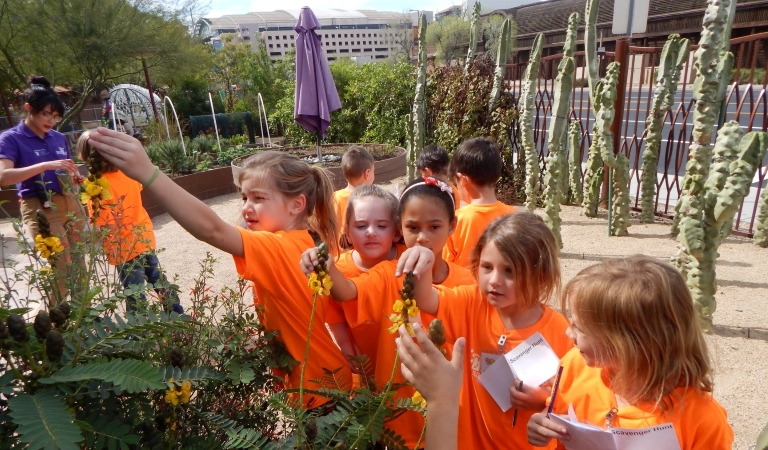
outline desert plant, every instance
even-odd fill
[[[468,73],[471,66],[474,61],[476,49],[478,41],[480,13],[481,13],[481,6],[480,2],[475,2],[473,7],[470,25],[470,40],[464,67],[465,76]]]
[[[585,25],[584,36],[585,58],[587,69],[587,84],[590,90],[590,95],[600,88],[596,85],[599,81],[599,60],[597,56],[597,42],[596,23],[599,11],[599,0],[587,0],[585,7],[585,15],[584,13]],[[594,102],[593,98],[592,111],[595,116],[598,109]]]
[[[572,203],[581,204],[583,200],[583,190],[581,178],[581,153],[580,149],[581,133],[581,127],[579,121],[572,121],[568,132],[569,144],[568,185],[569,185],[567,202]]]
[[[426,99],[425,95],[427,62],[426,35],[427,23],[425,14],[421,14],[419,20],[419,26],[418,30],[419,40],[419,46],[417,74],[415,93],[411,118],[413,126],[413,130],[412,143],[409,138],[410,147],[407,154],[408,179],[413,180],[417,173],[415,162],[419,156],[425,142],[426,126],[425,120],[426,110]]]
[[[511,28],[511,23],[510,19],[506,19],[503,24],[496,60],[496,66],[494,72],[494,77],[493,86],[488,103],[488,108],[491,112],[495,110],[497,104],[502,91],[504,90],[504,77],[507,59]]]
[[[182,144],[176,140],[169,140],[150,144],[147,148],[147,152],[151,160],[163,170],[171,175],[176,175],[182,173],[191,173],[197,165],[197,161],[190,155],[185,154]]]
[[[535,210],[537,197],[539,189],[539,165],[538,154],[534,140],[533,131],[533,115],[535,108],[536,82],[538,78],[539,66],[543,42],[543,35],[538,33],[533,42],[529,62],[526,68],[518,107],[520,120],[521,147],[526,163],[526,180],[525,189],[526,197],[525,206],[530,211]]]
[[[548,135],[548,154],[546,159],[547,171],[545,178],[545,221],[552,231],[561,249],[562,241],[560,234],[560,205],[565,195],[563,188],[563,181],[567,179],[567,171],[564,152],[566,129],[570,104],[570,97],[573,86],[573,76],[575,69],[574,53],[575,49],[575,43],[580,17],[578,13],[572,13],[569,17],[565,43],[563,49],[564,55],[558,66],[558,74],[556,78],[552,114]]]
[[[763,247],[768,247],[768,187],[763,187],[762,193],[759,199],[759,207],[755,222],[755,230],[753,238],[753,243],[758,246]]]
[[[641,222],[652,223],[654,220],[654,202],[656,194],[657,174],[657,164],[663,124],[662,120],[673,104],[678,82],[684,63],[688,59],[689,49],[689,41],[676,34],[671,34],[666,42],[661,54],[655,91],[650,112],[646,120],[646,127],[647,131],[645,149],[642,156],[643,160],[641,182]]]

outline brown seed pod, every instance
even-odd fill
[[[34,322],[33,327],[34,330],[38,339],[42,340],[45,339],[48,333],[52,327],[51,319],[48,313],[44,310],[40,310],[37,315]]]

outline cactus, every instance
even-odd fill
[[[504,82],[504,78],[511,32],[511,22],[508,17],[503,23],[501,32],[496,61],[496,67],[494,73],[494,82],[489,101],[488,106],[490,112],[493,112],[499,100],[500,95],[505,88]]]
[[[569,144],[569,161],[568,168],[569,178],[568,201],[581,204],[583,200],[581,173],[581,157],[580,146],[581,130],[579,121],[572,121],[568,132]]]
[[[560,234],[560,206],[566,193],[563,188],[563,182],[567,176],[567,172],[563,147],[570,104],[570,96],[573,86],[573,76],[575,69],[575,61],[573,56],[575,51],[575,43],[580,17],[578,13],[572,13],[569,18],[563,57],[558,66],[558,73],[555,83],[552,116],[548,136],[548,154],[546,159],[547,171],[545,178],[545,221],[557,239],[558,244],[562,249],[562,240]]]
[[[587,0],[585,7],[585,13],[584,17],[585,21],[584,41],[587,71],[587,77],[590,94],[592,98],[592,109],[593,115],[597,114],[598,108],[594,101],[595,95],[591,94],[598,91],[599,76],[596,40],[597,39],[596,28],[596,24],[599,7],[599,0]]]
[[[643,153],[643,160],[641,182],[642,189],[641,204],[641,222],[652,223],[654,219],[654,201],[656,196],[657,172],[657,166],[664,116],[673,104],[678,82],[684,63],[688,59],[689,49],[689,41],[676,34],[671,34],[665,44],[661,54],[655,93],[650,112],[646,120],[647,130],[645,149]]]
[[[585,7],[585,28],[584,35],[587,75],[593,115],[597,116],[600,109],[600,93],[602,82],[599,78],[596,36],[596,24],[599,7],[599,0],[587,0]],[[583,214],[588,217],[596,217],[604,171],[603,163],[600,153],[598,134],[596,124],[592,126],[592,140],[588,152],[587,168],[584,179],[582,202]]]
[[[681,253],[677,258],[677,263],[686,265],[684,269],[696,308],[707,322],[711,325],[716,303],[714,295],[716,291],[716,277],[715,266],[720,243],[731,231],[733,218],[743,198],[749,191],[750,185],[768,146],[768,135],[763,132],[750,132],[745,136],[737,121],[730,121],[719,130],[712,161],[705,179],[701,181],[702,195],[689,198],[680,220],[678,240],[682,245]]]
[[[406,148],[407,170],[407,175],[409,182],[415,179],[417,171],[416,164],[416,149],[414,141],[414,125],[411,113],[407,114],[405,119],[406,121]]]
[[[759,208],[755,223],[755,230],[753,238],[753,243],[758,246],[763,247],[768,247],[768,186],[765,186],[759,199]]]
[[[419,46],[416,87],[412,114],[407,122],[408,126],[412,131],[408,133],[408,138],[410,147],[407,154],[408,176],[408,180],[413,180],[416,175],[415,161],[419,157],[421,150],[424,146],[426,121],[425,116],[426,103],[425,96],[427,62],[426,39],[426,32],[427,24],[425,15],[421,14],[419,18],[419,26],[418,30]]]
[[[708,175],[712,149],[712,136],[719,112],[727,81],[730,77],[730,71],[733,65],[733,55],[728,51],[731,26],[736,4],[730,0],[709,0],[705,14],[699,46],[695,53],[695,68],[697,73],[693,89],[693,98],[697,100],[693,116],[693,124],[692,142],[689,149],[689,156],[680,198],[676,205],[676,212],[672,228],[673,236],[678,234],[680,222],[685,215],[701,221],[701,211],[697,206],[699,197],[704,195],[703,185]],[[699,239],[703,238],[703,230],[700,230]]]
[[[518,104],[520,118],[519,122],[523,155],[526,162],[526,197],[525,206],[530,211],[535,210],[537,193],[539,189],[539,169],[538,154],[534,140],[533,125],[533,113],[535,109],[536,82],[538,78],[539,65],[542,50],[543,36],[540,32],[535,38],[531,49],[529,62],[524,74],[524,79]]]
[[[470,39],[469,46],[465,63],[464,72],[465,76],[468,74],[473,62],[474,62],[476,49],[478,40],[479,28],[479,22],[481,10],[481,4],[475,1],[471,17],[470,32]]]

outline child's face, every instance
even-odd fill
[[[346,236],[363,259],[369,260],[382,259],[389,256],[392,246],[400,237],[390,211],[390,206],[382,199],[374,197],[364,197],[356,201],[348,224],[345,230]]]
[[[481,292],[492,306],[497,309],[515,311],[521,308],[517,298],[512,267],[493,242],[489,242],[481,252],[478,267],[478,282]]]
[[[243,201],[243,206],[241,212],[247,228],[252,231],[266,231],[273,232],[290,229],[297,216],[294,203],[279,192],[269,182],[259,182],[251,177],[247,177],[242,182],[241,190]]]
[[[571,310],[571,319],[569,328],[566,331],[567,336],[573,340],[575,346],[579,349],[580,353],[584,359],[586,364],[590,367],[600,368],[605,366],[598,356],[594,343],[589,336],[585,334],[579,326],[578,316]]]
[[[442,251],[449,236],[453,233],[455,226],[455,219],[451,222],[442,202],[435,199],[412,196],[408,198],[407,203],[403,211],[401,219],[403,237],[407,247],[421,246],[431,250],[437,259],[442,259]]]

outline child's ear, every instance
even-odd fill
[[[454,233],[457,223],[457,219],[454,215],[454,217],[449,224],[448,235],[449,236],[450,236]]]
[[[288,207],[290,214],[294,215],[298,215],[304,213],[306,206],[306,197],[304,194],[300,194],[289,201]]]
[[[429,168],[423,168],[425,169],[420,169],[421,176],[424,178],[429,177],[433,177],[433,173],[431,169]]]

